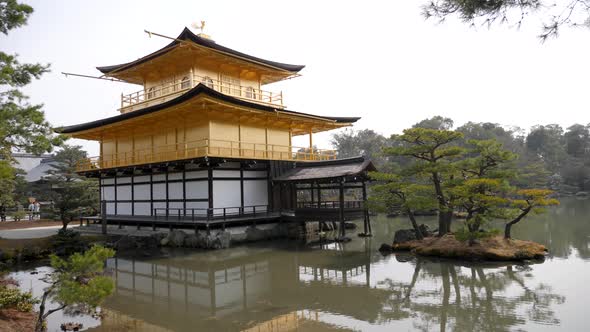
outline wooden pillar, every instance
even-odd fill
[[[134,216],[135,214],[135,199],[134,184],[135,180],[134,179],[135,175],[135,171],[133,169],[131,176],[131,215]]]
[[[340,232],[342,239],[345,235],[345,230],[344,209],[344,178],[340,179],[339,188],[339,214],[340,228]]]
[[[117,188],[117,173],[115,170],[114,179],[114,214],[117,215],[118,213],[118,205]]]
[[[297,194],[298,192],[296,183],[292,183],[291,186],[292,203],[293,209],[296,209],[297,207]]]
[[[317,202],[318,208],[321,208],[321,187],[320,183],[316,182],[317,188]]]
[[[102,230],[102,234],[105,235],[107,234],[107,209],[106,207],[107,205],[105,200],[104,200],[102,201],[101,202],[101,212]]]
[[[312,133],[312,129],[310,126],[309,133],[309,150],[310,156],[313,156],[313,140]]]
[[[240,213],[243,214],[244,212],[244,171],[243,169],[244,167],[242,163],[240,163],[240,171],[239,169],[240,175],[240,202],[241,209]]]
[[[209,207],[211,213],[214,206],[213,197],[213,171],[212,166],[209,165],[208,168],[208,209]]]
[[[279,197],[278,202],[280,203],[279,210],[280,211],[284,209],[283,202],[284,202],[283,197],[283,183],[281,182],[278,183],[279,193]]]
[[[364,233],[366,236],[369,232],[368,225],[368,219],[367,200],[366,183],[363,179],[362,183],[362,187],[363,205]]]

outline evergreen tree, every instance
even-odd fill
[[[53,313],[62,310],[66,308],[75,306],[77,310],[85,312],[92,312],[107,297],[111,294],[114,288],[114,283],[112,279],[104,274],[104,266],[107,259],[113,257],[115,253],[112,249],[110,249],[95,245],[83,254],[75,253],[67,259],[63,259],[55,255],[51,256],[51,265],[54,270],[45,281],[50,285],[45,289],[41,299],[35,331],[39,332],[44,331],[44,323],[47,317]],[[46,308],[46,303],[49,298],[59,306],[51,309]]]
[[[402,135],[393,135],[392,140],[399,142],[399,146],[383,148],[384,155],[403,156],[411,159],[413,163],[405,167],[402,171],[404,175],[420,179],[425,179],[433,186],[436,200],[438,204],[439,218],[439,227],[438,231],[441,236],[451,231],[451,224],[454,207],[453,198],[448,189],[453,187],[456,177],[456,163],[463,153],[464,149],[454,145],[464,136],[456,131],[419,128],[405,129]]]
[[[18,61],[16,56],[0,51],[0,158],[11,161],[11,154],[13,150],[18,150],[38,154],[51,151],[54,145],[60,144],[62,138],[53,134],[51,126],[45,119],[42,109],[42,105],[32,105],[27,102],[27,97],[23,94],[18,89],[28,84],[34,79],[39,79],[41,75],[49,71],[49,65],[35,64],[23,64]],[[6,35],[11,30],[25,25],[33,9],[27,5],[21,4],[14,0],[0,1],[0,31]]]
[[[96,180],[88,179],[77,174],[76,171],[76,165],[82,160],[87,158],[87,153],[82,150],[80,146],[69,146],[65,145],[62,150],[57,153],[54,159],[56,163],[48,173],[51,175],[49,179],[50,187],[49,199],[51,200],[54,213],[59,216],[63,224],[64,231],[70,222],[82,215],[86,215],[95,214],[98,209],[98,184]]]
[[[540,0],[429,0],[423,7],[423,15],[427,18],[433,17],[442,21],[451,16],[456,16],[462,21],[471,25],[480,24],[490,27],[495,23],[508,23],[519,27],[528,16],[533,15],[540,17],[542,21],[542,29],[538,36],[542,42],[553,36],[557,36],[560,28],[564,26],[588,26],[590,19],[590,0],[575,0],[556,2]]]

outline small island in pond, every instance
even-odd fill
[[[381,250],[388,251],[410,251],[418,255],[460,259],[479,260],[502,261],[514,261],[543,259],[548,249],[543,245],[530,241],[511,239],[505,239],[499,236],[490,237],[483,239],[477,243],[470,245],[468,242],[457,240],[453,234],[447,234],[441,237],[428,237],[421,240],[412,240],[400,243],[394,243],[392,246],[384,245]]]
[[[444,118],[436,117],[404,131],[402,135],[394,135],[392,146],[383,148],[383,154],[389,157],[389,165],[384,172],[373,172],[369,175],[376,182],[371,189],[370,202],[373,208],[382,212],[407,216],[413,229],[396,231],[392,244],[383,244],[380,251],[409,250],[420,255],[473,260],[526,260],[543,258],[547,251],[546,247],[535,242],[512,239],[511,229],[532,213],[542,213],[546,207],[558,205],[559,201],[554,198],[555,193],[536,180],[547,176],[529,167],[524,167],[516,154],[505,148],[502,143],[494,139],[468,139],[462,131],[451,130]],[[425,225],[418,225],[415,215],[428,214],[438,215],[438,229],[433,233]],[[503,237],[500,231],[491,227],[491,221],[504,221]],[[458,222],[453,223],[453,219],[462,219]],[[451,224],[456,224],[451,233]]]

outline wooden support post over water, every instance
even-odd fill
[[[369,212],[367,204],[368,197],[367,199],[366,181],[363,180],[362,183],[363,206],[364,227],[364,232],[365,236],[370,236],[372,235],[372,231],[371,229]]]
[[[101,210],[102,234],[105,235],[107,234],[107,213],[106,202],[104,199],[101,203]]]
[[[340,233],[342,240],[345,236],[345,230],[344,209],[344,178],[340,179],[339,188],[339,213],[340,229]]]

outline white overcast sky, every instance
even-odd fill
[[[575,123],[589,124],[588,99],[588,80],[590,76],[590,29],[564,29],[559,38],[541,44],[536,37],[541,23],[533,17],[519,30],[502,27],[473,29],[452,19],[443,24],[423,20],[419,7],[428,0],[366,1],[111,1],[26,1],[36,9],[27,26],[0,37],[0,48],[10,53],[18,53],[21,61],[51,63],[52,72],[24,89],[34,103],[44,103],[47,119],[55,126],[75,124],[116,115],[121,93],[139,90],[138,86],[81,78],[64,78],[62,71],[94,75],[100,74],[94,67],[130,61],[158,49],[170,41],[160,38],[146,36],[144,29],[172,36],[178,35],[183,28],[201,20],[207,21],[206,32],[219,44],[266,59],[295,64],[306,64],[302,77],[268,86],[268,90],[282,90],[286,103],[291,110],[322,115],[345,116],[363,116],[354,129],[369,128],[386,135],[399,132],[422,119],[436,115],[451,117],[457,126],[468,121],[491,122],[528,128],[537,124],[557,123],[565,127]],[[313,140],[321,148],[329,148],[330,133],[322,133]],[[71,143],[81,144],[93,155],[98,154],[98,144],[76,140]],[[301,137],[294,143],[305,146],[307,138]]]

